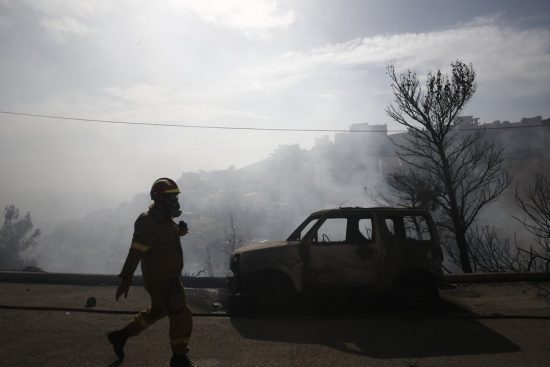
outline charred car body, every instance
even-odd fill
[[[373,208],[343,208],[324,210],[313,213],[295,229],[286,241],[273,241],[257,243],[239,248],[231,255],[230,266],[234,276],[229,280],[233,292],[252,296],[263,308],[275,311],[281,310],[288,306],[296,295],[310,292],[349,289],[355,289],[370,293],[387,292],[398,293],[403,301],[410,305],[427,306],[438,298],[438,285],[442,280],[442,255],[438,233],[429,212],[419,209],[377,207]]]

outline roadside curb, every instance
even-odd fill
[[[540,315],[500,314],[491,313],[487,314],[479,314],[466,312],[455,314],[420,314],[404,313],[372,314],[368,313],[364,314],[320,315],[316,315],[308,317],[302,317],[294,315],[286,315],[275,317],[258,316],[254,314],[244,315],[241,314],[235,315],[228,312],[214,312],[210,313],[204,312],[192,312],[193,317],[222,318],[233,318],[231,317],[250,319],[275,319],[298,320],[343,320],[348,319],[380,317],[391,318],[422,319],[454,319],[477,320],[509,320],[513,319],[534,320],[550,320],[550,315]],[[135,315],[140,311],[134,310],[89,309],[83,308],[61,307],[26,306],[0,305],[0,310],[56,312],[75,313],[101,314],[116,315]]]
[[[65,273],[29,272],[7,271],[0,271],[0,282],[11,283],[46,284],[71,285],[96,286],[119,286],[120,280],[117,275],[107,274],[87,274]],[[545,273],[487,273],[465,274],[453,274],[444,276],[445,282],[449,284],[474,283],[495,283],[518,282],[529,282],[550,281],[550,272]],[[226,288],[227,277],[190,277],[182,276],[182,280],[184,287],[191,288]],[[135,276],[133,280],[133,285],[143,285],[143,280],[141,276]]]

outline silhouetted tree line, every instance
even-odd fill
[[[23,257],[24,252],[36,246],[38,238],[41,232],[38,228],[33,230],[33,225],[29,211],[25,215],[21,215],[19,210],[13,205],[9,205],[4,210],[4,214],[3,223],[0,229],[0,269],[7,270],[21,270],[26,266],[35,266],[34,262]]]

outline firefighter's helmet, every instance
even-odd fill
[[[153,183],[150,194],[152,199],[155,203],[155,208],[165,213],[171,217],[177,217],[181,215],[180,205],[176,196],[180,193],[180,191],[176,183],[172,180],[168,178],[160,178]]]
[[[150,193],[152,199],[156,201],[161,196],[168,194],[179,194],[180,190],[175,182],[169,178],[158,178],[153,184]]]

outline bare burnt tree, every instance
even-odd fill
[[[410,208],[419,208],[433,211],[438,208],[436,198],[441,189],[439,183],[429,181],[431,180],[420,172],[410,169],[401,169],[391,173],[384,177],[385,186],[381,187],[376,187],[373,193],[365,186],[364,193],[369,200],[381,206],[386,206]]]
[[[204,268],[201,272],[205,272],[207,276],[219,276],[228,275],[230,271],[229,266],[230,257],[235,249],[236,249],[242,245],[244,241],[242,233],[239,227],[235,222],[233,214],[229,214],[229,220],[228,227],[224,227],[224,237],[216,239],[206,247],[203,260]]]
[[[207,247],[206,250],[205,264],[205,268],[206,274],[210,277],[212,277],[216,275],[215,266],[212,259],[211,253],[209,247]]]
[[[223,250],[224,254],[224,268],[226,272],[229,272],[229,264],[230,258],[234,251],[236,249],[242,245],[244,241],[242,233],[240,229],[235,222],[233,214],[230,214],[229,228],[224,228],[225,236],[225,241]]]
[[[513,247],[509,238],[501,238],[497,233],[494,227],[486,226],[481,227],[477,226],[468,231],[467,238],[474,271],[491,272],[514,272],[529,271],[530,263],[519,249],[517,241]]]
[[[184,275],[186,277],[198,277],[205,272],[208,269],[204,268],[202,269],[201,269],[196,272],[189,273],[185,272]]]
[[[407,128],[408,132],[403,143],[395,143],[398,149],[398,156],[414,170],[420,172],[431,182],[438,182],[442,189],[435,199],[445,214],[446,220],[441,223],[442,228],[452,233],[456,242],[461,269],[467,273],[472,272],[468,240],[466,234],[482,208],[497,199],[509,185],[510,179],[508,172],[503,167],[503,147],[484,139],[485,130],[480,127],[470,130],[462,130],[456,122],[460,113],[476,91],[475,72],[472,66],[458,61],[451,64],[452,69],[451,76],[443,75],[440,71],[428,73],[424,88],[415,72],[409,71],[398,75],[393,65],[388,66],[387,70],[394,95],[394,104],[389,105],[386,111],[391,118]]]
[[[430,177],[426,176],[419,172],[410,169],[408,170],[402,170],[392,173],[385,178],[385,182],[388,183],[390,198],[383,194],[384,200],[392,206],[420,208],[430,210],[435,210],[438,206],[436,198],[441,191],[440,183],[431,181]]]
[[[23,258],[22,255],[25,251],[36,246],[37,240],[41,233],[39,229],[32,230],[34,226],[31,219],[30,212],[23,216],[21,215],[19,210],[13,205],[9,205],[4,210],[4,220],[0,230],[0,269],[9,270],[19,270],[26,265],[34,265]]]
[[[234,250],[241,246],[243,242],[243,237],[240,229],[235,222],[233,214],[230,214],[229,229],[225,228],[225,245],[224,252],[230,257]]]
[[[516,186],[515,198],[517,203],[524,213],[523,217],[514,216],[524,227],[528,231],[533,235],[538,248],[530,250],[535,253],[537,257],[546,262],[546,271],[548,271],[550,260],[550,181],[542,174],[537,174],[533,185],[525,189],[522,196]]]
[[[204,259],[204,263],[206,274],[209,276],[217,276],[219,272],[223,275],[227,275],[229,272],[229,260],[234,251],[243,244],[244,240],[240,229],[235,222],[233,214],[229,214],[229,228],[224,228],[224,237],[222,241],[215,241],[212,245],[207,247]],[[214,248],[214,253],[209,249]]]
[[[494,227],[486,226],[481,227],[475,226],[467,234],[470,246],[470,250],[474,271],[493,272],[518,272],[541,271],[548,271],[550,260],[539,255],[532,246],[528,249],[522,248],[518,243],[516,237],[513,242],[508,238],[503,238],[498,235]]]

